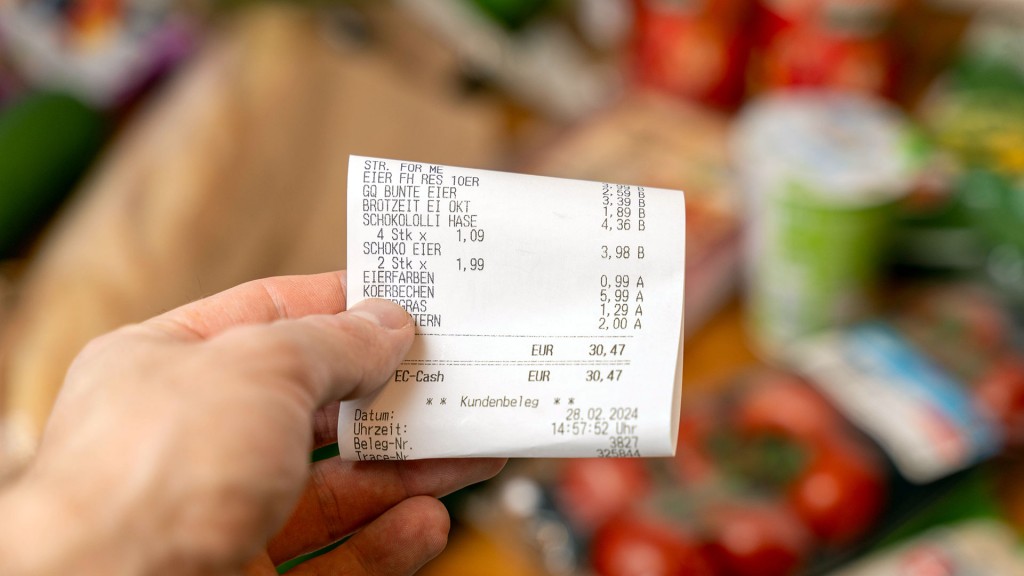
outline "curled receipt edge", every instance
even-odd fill
[[[388,298],[407,308],[417,325],[417,337],[411,351],[386,384],[369,397],[342,403],[338,428],[340,455],[347,460],[397,460],[448,457],[655,457],[675,454],[681,393],[685,235],[685,203],[682,191],[536,176],[351,155],[349,162],[347,217],[348,307],[365,298]]]

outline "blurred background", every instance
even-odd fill
[[[315,0],[270,3],[251,0],[3,0],[0,11],[0,472],[12,474],[30,457],[69,362],[86,341],[103,332],[259,276],[341,269],[345,262],[345,185],[348,153],[686,190],[687,261],[685,371],[679,453],[673,460],[515,460],[497,479],[446,498],[454,520],[450,547],[422,573],[507,575],[814,574],[937,576],[1024,574],[1024,352],[1019,331],[1024,312],[1024,2],[1010,0]]]

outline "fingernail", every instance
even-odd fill
[[[347,312],[370,320],[385,328],[394,329],[402,328],[411,323],[411,317],[402,307],[392,301],[381,299],[367,299],[358,303]]]

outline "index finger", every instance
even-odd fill
[[[188,340],[205,340],[231,327],[240,325],[266,323],[281,319],[294,318],[317,314],[336,314],[346,310],[347,276],[345,270],[318,274],[274,277],[251,281],[185,305],[148,320],[144,323],[175,337]]]

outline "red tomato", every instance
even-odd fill
[[[716,570],[716,574],[727,576],[783,576],[795,573],[804,562],[811,550],[812,540],[806,529],[792,511],[780,505],[760,502],[735,502],[715,504],[706,510],[703,518],[708,542],[705,549]]]
[[[768,434],[779,434],[801,440],[813,440],[827,434],[831,434],[838,428],[844,425],[844,420],[834,408],[817,392],[796,376],[782,373],[772,373],[765,376],[759,376],[748,390],[744,390],[735,407],[734,419],[736,431],[741,435]]]
[[[689,531],[668,521],[637,515],[623,515],[609,522],[596,532],[591,544],[591,562],[597,574],[604,576],[710,576],[715,574],[704,556],[699,543]]]
[[[716,465],[707,445],[711,436],[720,424],[718,420],[719,412],[713,403],[699,401],[681,410],[676,454],[674,460],[682,482],[687,485],[715,482],[717,476]]]
[[[865,533],[879,517],[885,502],[886,480],[883,464],[870,448],[859,443],[841,415],[818,392],[795,376],[784,374],[772,374],[757,382],[738,399],[733,412],[736,431],[751,449],[765,450],[768,445],[760,446],[757,441],[774,437],[791,442],[794,447],[800,449],[800,459],[789,461],[795,465],[788,472],[776,455],[767,454],[767,468],[765,457],[753,459],[770,480],[774,471],[783,474],[774,479],[798,517],[817,538],[827,545],[848,544]],[[759,470],[746,470],[747,474],[757,475]]]
[[[847,544],[864,535],[877,520],[884,507],[886,498],[886,480],[883,468],[875,454],[851,440],[837,435],[820,440],[804,470],[789,487],[788,499],[795,512],[821,541],[829,545]]]
[[[558,480],[556,496],[560,506],[575,527],[587,534],[603,524],[610,518],[626,509],[649,492],[651,484],[649,473],[643,460],[635,459],[571,459],[565,461]]]
[[[974,385],[975,401],[996,418],[1003,429],[1007,443],[1012,446],[1024,446],[1024,360],[1008,356],[992,365]]]

